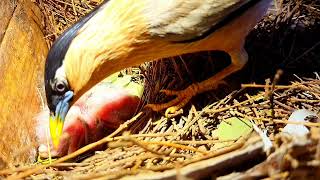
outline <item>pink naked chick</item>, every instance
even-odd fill
[[[88,144],[96,141],[104,137],[109,133],[118,128],[120,124],[129,119],[136,113],[141,98],[136,94],[121,86],[118,86],[109,82],[101,82],[83,95],[72,106],[66,116],[62,133],[58,144],[53,148],[51,141],[51,156],[62,156],[71,153]],[[46,139],[48,139],[45,131],[47,130],[49,125],[48,118],[48,111],[47,111],[38,116],[38,125],[37,134],[41,145],[39,147],[39,155],[42,157],[47,157],[47,150]],[[47,114],[45,118],[43,114]]]

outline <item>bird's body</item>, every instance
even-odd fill
[[[161,105],[147,105],[156,111],[168,108],[166,113],[174,112],[184,106],[194,95],[214,88],[222,79],[243,67],[247,61],[248,57],[243,47],[246,36],[267,11],[271,0],[143,0],[111,0],[105,2],[100,6],[64,33],[56,42],[51,49],[47,58],[45,79],[48,104],[51,111],[55,113],[57,119],[69,109],[70,92],[74,93],[71,104],[92,87],[107,76],[122,69],[146,62],[183,54],[211,50],[219,50],[227,52],[231,58],[231,64],[227,67],[212,77],[202,82],[191,85],[183,91],[163,91],[165,94],[178,96],[173,100]]]
[[[239,0],[186,0],[157,1],[151,0],[133,0],[129,1],[123,0],[113,1],[111,0],[102,7],[80,30],[80,33],[73,39],[66,54],[65,62],[65,70],[70,86],[74,88],[74,92],[82,94],[95,84],[107,76],[122,69],[150,61],[182,54],[210,50],[221,50],[229,53],[242,51],[244,40],[247,34],[261,18],[265,13],[271,0],[253,0],[249,1]],[[237,10],[247,2],[250,10],[243,12],[239,17],[228,19],[225,18],[232,12]],[[200,37],[216,27],[212,33],[204,37]],[[221,22],[223,23],[222,27],[218,27]],[[238,62],[242,65],[246,62]]]

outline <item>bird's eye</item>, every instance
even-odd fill
[[[56,82],[55,88],[57,92],[62,93],[64,93],[66,90],[66,85],[62,82]]]

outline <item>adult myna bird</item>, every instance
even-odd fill
[[[52,47],[48,55],[45,67],[45,86],[47,101],[51,114],[51,129],[60,133],[64,119],[70,105],[74,103],[78,98],[96,84],[107,76],[128,67],[138,65],[145,62],[188,53],[211,50],[221,50],[227,52],[230,56],[232,61],[230,65],[212,77],[202,82],[194,84],[183,90],[179,91],[163,90],[166,95],[176,95],[175,99],[167,103],[159,105],[148,105],[151,109],[158,111],[168,108],[166,113],[171,113],[181,108],[195,95],[214,88],[218,82],[227,76],[240,69],[246,64],[248,57],[243,47],[246,35],[267,11],[271,0],[110,0],[104,2],[98,7],[62,34]]]

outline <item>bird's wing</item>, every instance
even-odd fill
[[[149,31],[152,36],[157,37],[164,38],[169,41],[180,42],[189,42],[201,39],[213,32],[240,15],[253,5],[262,0],[164,0],[148,0],[147,6],[145,9],[145,14],[148,21]]]

